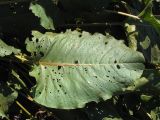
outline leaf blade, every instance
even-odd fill
[[[55,108],[67,109],[82,108],[87,103],[91,101],[99,102],[102,97],[105,101],[110,98],[114,95],[122,93],[124,89],[133,84],[136,79],[140,78],[143,72],[144,66],[143,64],[144,60],[143,55],[131,49],[126,47],[122,41],[118,41],[114,38],[109,35],[106,36],[99,34],[90,35],[90,34],[86,32],[80,33],[76,31],[67,31],[66,33],[56,34],[49,33],[43,34],[34,32],[35,36],[34,35],[33,41],[27,41],[27,50],[35,54],[31,54],[36,58],[35,60],[41,64],[39,64],[34,66],[32,72],[31,70],[30,75],[36,78],[37,84],[34,88],[33,92],[34,96],[34,100],[39,103],[48,107]],[[43,56],[44,57],[40,56],[40,52],[43,52]],[[37,37],[39,41],[36,42]],[[43,47],[39,47],[40,44]]]

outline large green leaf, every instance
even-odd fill
[[[7,55],[11,55],[12,53],[16,54],[20,53],[20,50],[8,45],[5,43],[0,39],[0,57],[3,57]]]
[[[105,101],[110,98],[114,95],[120,94],[126,90],[130,85],[134,85],[135,81],[140,78],[143,72],[144,66],[144,58],[142,54],[127,47],[126,47],[122,41],[117,41],[116,39],[109,35],[96,34],[92,35],[87,32],[67,31],[68,32],[58,34],[54,33],[47,33],[43,34],[36,31],[34,31],[32,41],[27,40],[27,50],[31,52],[36,63],[30,73],[30,75],[36,78],[37,83],[34,87],[33,92],[33,97],[36,102],[45,106],[53,108],[71,109],[84,107],[83,106],[87,103],[91,101],[99,102],[102,97]]]

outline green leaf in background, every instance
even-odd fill
[[[7,96],[4,96],[4,95],[0,93],[0,115],[3,119],[3,117],[7,117],[6,114],[6,113],[8,110],[9,105],[16,99],[17,95],[17,93],[15,92]]]
[[[156,64],[160,64],[160,47],[159,49],[158,45],[154,45],[151,49],[151,56],[152,54],[151,59],[152,63]]]
[[[34,13],[34,15],[40,18],[40,22],[41,26],[42,26],[46,29],[49,29],[54,30],[55,29],[54,26],[53,21],[50,17],[46,15],[45,10],[41,5],[37,4],[34,4],[32,2],[29,9]]]
[[[152,1],[154,0],[144,0],[144,3],[146,6],[143,11],[139,14],[139,18],[140,17],[144,20],[148,22],[155,28],[159,35],[160,35],[160,20],[159,20],[153,15],[152,10]]]
[[[87,32],[69,31],[62,33],[58,34],[54,33],[47,33],[43,34],[36,31],[34,31],[32,41],[27,40],[27,50],[32,53],[32,55],[36,57],[36,63],[30,73],[30,75],[36,78],[37,83],[34,87],[33,92],[33,97],[36,102],[50,108],[72,109],[77,108],[82,108],[87,103],[93,101],[98,102],[102,99],[106,100],[110,98],[114,95],[120,94],[126,90],[130,86],[134,85],[135,81],[140,78],[143,72],[144,68],[144,58],[142,54],[129,48],[121,41],[116,40],[116,39],[109,35],[105,36],[97,33],[93,35]]]
[[[122,118],[112,118],[106,117],[101,120],[122,120]]]
[[[131,49],[136,50],[137,50],[137,41],[136,37],[138,34],[136,30],[136,25],[131,25],[127,23],[125,25],[127,37],[128,39],[128,45]]]
[[[6,113],[8,112],[8,109],[11,103],[16,99],[18,94],[16,93],[18,92],[13,91],[8,85],[3,82],[0,82],[0,115],[3,119],[3,117],[7,117]]]
[[[4,57],[5,56],[13,54],[12,53],[16,54],[20,53],[20,50],[8,45],[5,43],[0,39],[0,57]]]
[[[160,107],[156,107],[155,109],[151,110],[150,115],[152,119],[153,120],[159,120],[160,118]]]
[[[145,39],[143,40],[145,41],[140,42],[141,47],[144,49],[150,48],[149,47],[151,42],[148,36],[147,35]]]
[[[145,22],[141,22],[129,19],[127,19],[124,27],[126,28],[126,34],[128,38],[128,43],[129,47],[136,50],[137,49],[141,52],[142,52],[145,58],[147,63],[156,64],[160,64],[160,46],[160,34],[157,33],[153,26],[152,26]]]

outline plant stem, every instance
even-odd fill
[[[104,10],[105,12],[118,14],[129,17],[131,17],[131,18],[140,20],[140,18],[138,16],[130,14],[124,12],[118,11],[108,10]]]
[[[16,101],[16,103],[27,115],[32,116],[31,114],[20,102]]]
[[[28,100],[33,101],[33,99],[29,94],[27,97]]]
[[[106,26],[124,26],[125,23],[121,22],[117,22],[111,23],[105,22],[107,23],[90,23],[76,24],[66,24],[58,26],[57,28],[65,28],[78,27],[93,27]],[[135,25],[140,26],[150,26],[152,25],[142,24],[144,23],[141,24],[140,22],[139,24],[135,24]]]

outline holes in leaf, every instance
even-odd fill
[[[62,86],[63,85],[59,85],[60,89]]]
[[[120,69],[120,65],[116,65],[117,68]]]
[[[33,52],[33,55],[36,56],[36,52]]]
[[[38,93],[41,94],[41,92]]]
[[[110,80],[108,81],[112,83],[112,81]]]
[[[107,74],[106,77],[109,77]]]
[[[60,90],[57,90],[57,92],[60,92]]]
[[[60,70],[62,67],[63,66],[58,66],[58,70]]]
[[[77,60],[73,62],[76,64],[78,64],[78,60]]]
[[[64,94],[67,94],[67,92],[64,92]]]
[[[85,72],[89,71],[87,69],[87,68],[84,68]]]
[[[113,78],[114,79],[115,79],[114,75]]]
[[[81,33],[79,36],[80,37],[82,37]]]
[[[110,73],[110,70],[107,71]]]
[[[44,53],[42,52],[40,52],[40,56],[43,57],[44,55]]]
[[[36,42],[38,42],[38,39],[36,37]]]
[[[105,42],[105,44],[106,46],[108,42]]]
[[[93,77],[97,78],[99,77],[95,76]]]
[[[46,65],[44,68],[45,69],[47,69]]]
[[[51,92],[50,91],[50,93],[51,93]]]
[[[117,63],[116,59],[114,62],[115,63]]]

